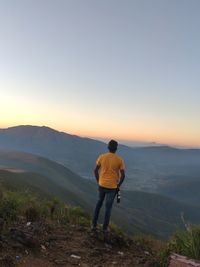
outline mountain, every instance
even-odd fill
[[[77,194],[77,195],[72,191],[66,187],[63,187],[45,176],[38,173],[29,172],[24,170],[14,169],[0,169],[0,182],[2,186],[11,190],[26,191],[30,191],[34,193],[39,196],[50,199],[55,197],[72,205],[76,205],[81,206],[85,209],[89,209],[91,207],[87,203],[86,199]]]
[[[33,191],[43,196],[51,196],[59,198],[68,203],[82,207],[92,214],[97,198],[97,188],[95,183],[89,180],[83,178],[61,165],[45,158],[28,153],[8,150],[0,150],[0,182],[12,188],[20,190],[24,189]],[[200,217],[199,208],[179,202],[157,194],[133,191],[126,191],[122,190],[122,201],[120,205],[115,204],[113,210],[112,220],[120,226],[127,232],[132,234],[141,232],[154,234],[160,237],[165,238],[172,234],[178,225],[183,225],[180,214],[185,213],[185,219],[190,222],[196,223],[200,223]]]
[[[0,150],[0,165],[1,171],[6,171],[11,172],[10,179],[14,178],[22,180],[26,185],[33,185],[38,187],[40,185],[38,183],[42,181],[43,185],[41,184],[40,190],[43,192],[46,192],[46,190],[50,190],[51,195],[61,196],[63,200],[65,199],[70,203],[81,206],[87,209],[91,207],[91,200],[86,197],[90,192],[94,190],[94,185],[91,181],[87,181],[65,167],[57,163],[42,157],[36,156],[32,154],[23,152],[19,152],[10,150]],[[34,179],[31,178],[31,173],[32,175]],[[62,194],[60,195],[60,191]]]
[[[59,132],[47,127],[27,126],[19,126],[6,129],[0,129],[0,148],[10,149],[14,150],[27,152],[43,156],[62,164],[67,167],[83,176],[92,176],[91,170],[93,169],[95,160],[99,152],[104,152],[105,148],[105,144],[103,142],[97,141],[87,138],[82,138],[74,135],[70,135],[62,132]]]
[[[125,160],[127,172],[127,179],[123,186],[124,190],[138,190],[161,194],[175,198],[181,201],[185,198],[181,190],[179,194],[171,194],[170,188],[176,183],[178,177],[181,187],[181,178],[184,184],[187,180],[190,189],[186,202],[196,204],[200,201],[200,194],[194,200],[192,191],[196,187],[194,183],[190,183],[191,178],[199,183],[200,179],[200,149],[179,149],[166,146],[156,146],[133,148],[120,144],[118,152]],[[92,179],[95,161],[99,154],[107,151],[107,146],[105,143],[91,139],[59,132],[47,127],[27,126],[18,126],[5,129],[0,129],[0,148],[10,149],[32,153],[45,157],[63,165],[82,177]]]
[[[188,179],[188,176],[180,175],[172,176],[167,177],[164,182],[159,188],[159,192],[163,195],[165,195],[173,198],[180,201],[187,203],[199,205],[200,201],[200,196],[199,192],[200,184],[200,174],[195,176],[190,175],[190,179]]]

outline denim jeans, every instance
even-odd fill
[[[116,189],[110,189],[102,187],[99,186],[99,198],[97,203],[96,206],[94,213],[93,220],[93,227],[95,227],[97,226],[98,216],[99,218],[99,213],[105,198],[106,198],[105,209],[105,214],[104,218],[103,229],[104,231],[108,229],[107,228],[109,224],[111,213],[113,202],[116,195],[117,191]]]

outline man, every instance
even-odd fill
[[[96,162],[96,166],[94,172],[97,182],[99,186],[99,197],[94,213],[92,224],[92,230],[94,231],[96,230],[99,213],[103,203],[103,202],[106,197],[105,212],[103,227],[104,234],[106,233],[109,224],[113,202],[116,195],[120,187],[124,180],[125,176],[125,168],[124,161],[119,156],[115,154],[117,150],[118,143],[114,140],[111,140],[108,144],[108,148],[109,152],[99,156]]]

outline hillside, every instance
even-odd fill
[[[157,265],[157,252],[152,243],[142,241],[142,239],[133,239],[123,234],[114,224],[109,234],[105,239],[101,230],[94,233],[90,231],[90,223],[88,215],[81,209],[58,202],[55,207],[54,213],[51,212],[51,206],[54,202],[47,202],[29,193],[21,192],[10,192],[0,187],[1,192],[0,213],[1,222],[0,227],[0,266],[7,267],[33,267],[78,266],[86,267],[103,266],[108,267],[112,266],[151,267]]]
[[[192,176],[196,181],[200,181],[199,173],[200,173],[200,149],[178,149],[165,146],[161,146],[138,148],[133,148],[121,145],[118,152],[125,160],[128,178],[124,185],[124,189],[146,191],[166,195],[181,201],[184,199],[184,193],[181,193],[172,195],[169,190],[165,190],[165,186],[171,188],[176,181],[177,177],[184,177],[184,184],[186,178],[189,183]],[[19,126],[6,129],[0,129],[0,148],[10,149],[32,153],[48,158],[61,164],[78,174],[82,177],[92,179],[92,171],[94,167],[97,156],[101,153],[107,152],[106,144],[102,142],[88,138],[84,138],[56,131],[48,127],[26,126]],[[195,183],[189,184],[188,196],[185,200],[188,203],[196,205],[200,200],[199,194],[194,200],[192,190],[195,190]]]
[[[200,174],[194,176],[191,175],[189,180],[187,176],[182,175],[172,176],[174,177],[169,176],[159,188],[159,192],[164,195],[168,196],[180,201],[198,206],[200,202],[199,187],[200,189]]]
[[[125,222],[129,225],[128,229],[132,227],[136,230],[143,233],[155,235],[159,237],[164,238],[168,237],[179,228],[184,226],[181,216],[183,215],[185,220],[190,223],[199,224],[200,222],[200,218],[199,205],[198,207],[186,204],[161,195],[143,192],[135,191],[126,191],[123,193],[122,191],[123,205],[122,209],[119,210],[120,218],[116,222],[120,221],[120,225],[125,227]]]
[[[26,153],[7,151],[0,151],[0,164],[1,168],[0,175],[0,180],[3,184],[8,185],[15,189],[27,189],[43,196],[53,196],[63,200],[63,201],[83,207],[91,214],[92,214],[97,197],[97,191],[96,184],[88,180],[83,179],[63,166],[47,159]],[[198,209],[190,205],[179,203],[179,202],[157,194],[133,191],[122,191],[122,201],[119,205],[115,204],[113,210],[112,220],[124,229],[127,233],[150,233],[165,238],[172,234],[178,225],[183,225],[181,219],[181,213],[184,213],[186,220],[195,223],[200,223],[200,215]]]
[[[91,207],[91,201],[85,196],[90,195],[90,192],[94,190],[94,184],[90,181],[83,179],[78,175],[61,165],[57,163],[44,158],[33,155],[29,153],[25,153],[14,151],[8,151],[4,150],[0,152],[0,165],[1,169],[14,169],[21,170],[38,174],[43,176],[43,180],[44,184],[41,190],[47,190],[44,188],[49,188],[50,185],[56,185],[59,188],[61,188],[61,192],[65,192],[68,201],[68,194],[73,195],[72,199],[74,204],[79,204],[79,205],[87,208]],[[18,177],[19,175],[25,182],[25,178],[27,178],[27,183],[29,179],[25,174],[18,173]],[[38,187],[37,182],[39,179],[38,177],[34,185]],[[52,192],[54,195],[54,186],[52,186]],[[15,175],[13,171],[12,176]],[[61,196],[58,192],[59,198]],[[60,192],[60,190],[56,191]]]
[[[66,187],[63,187],[57,183],[53,181],[47,177],[36,173],[25,171],[13,169],[3,170],[0,169],[0,184],[4,187],[13,190],[32,192],[44,198],[51,198],[55,197],[72,205],[78,205],[86,209],[92,208],[86,204],[87,202],[81,195],[77,194]]]
[[[14,150],[27,152],[43,156],[59,163],[82,175],[84,174],[91,177],[91,172],[89,175],[89,171],[93,169],[95,159],[100,151],[103,152],[104,150],[104,143],[87,138],[82,138],[74,135],[70,135],[62,132],[59,132],[47,127],[27,126],[19,126],[6,129],[0,129],[0,148],[10,149]]]

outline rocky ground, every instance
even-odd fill
[[[145,246],[139,242],[134,241],[123,237],[113,232],[110,233],[106,242],[105,241],[102,232],[93,233],[86,227],[72,225],[68,226],[64,226],[43,222],[30,223],[22,222],[12,226],[1,234],[0,239],[0,266],[7,267],[11,267],[15,266],[22,267],[40,267],[67,266],[98,267],[127,266],[134,267],[153,267],[158,266],[156,263],[156,253],[149,247]]]

